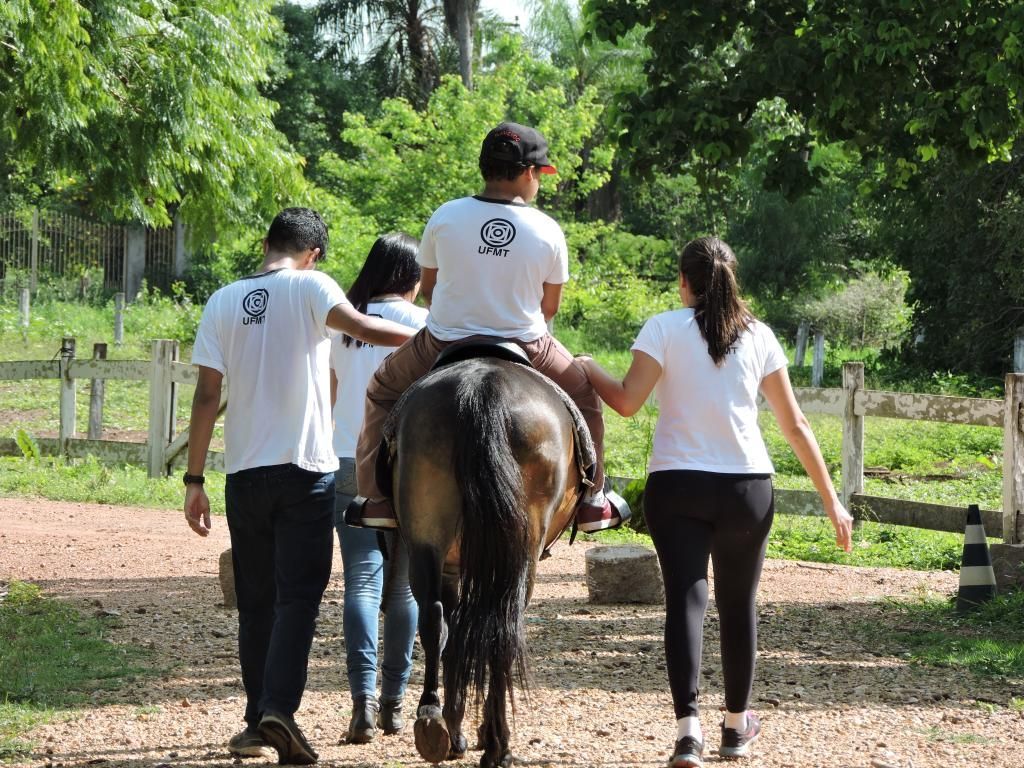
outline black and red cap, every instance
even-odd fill
[[[537,167],[542,174],[556,174],[556,168],[549,162],[547,141],[541,133],[534,128],[511,122],[503,122],[490,131],[485,138],[481,147],[480,160],[492,160],[505,162],[524,167]]]

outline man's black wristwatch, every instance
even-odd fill
[[[182,479],[185,485],[194,484],[203,485],[205,482],[205,477],[202,475],[193,475],[185,472]]]

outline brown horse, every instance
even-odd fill
[[[464,757],[468,744],[462,729],[469,687],[473,688],[475,707],[484,706],[478,734],[482,768],[511,765],[506,703],[515,711],[514,688],[526,691],[526,654],[524,613],[532,592],[537,562],[546,546],[568,526],[582,481],[575,456],[573,419],[553,386],[522,364],[501,359],[477,358],[457,362],[431,372],[408,391],[396,410],[388,450],[391,486],[401,534],[409,553],[411,588],[420,610],[419,633],[425,656],[425,679],[415,724],[415,740],[420,756],[432,763]],[[443,662],[444,706],[438,692],[439,667]]]

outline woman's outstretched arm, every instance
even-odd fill
[[[649,355],[634,349],[631,367],[621,381],[615,378],[601,367],[598,363],[588,356],[582,356],[578,358],[584,365],[588,378],[600,397],[612,408],[623,416],[631,416],[639,410],[647,399],[661,375],[662,371],[661,365]]]
[[[807,419],[796,401],[789,378],[787,369],[783,367],[762,379],[760,388],[772,409],[781,431],[812,481],[820,497],[825,510],[835,530],[837,546],[848,552],[852,549],[852,518],[839,500],[818,445]]]

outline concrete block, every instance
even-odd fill
[[[1003,544],[991,544],[990,550],[993,569],[995,573],[998,593],[1024,589],[1024,544],[1011,545]]]
[[[235,590],[235,581],[233,572],[232,555],[231,549],[227,549],[219,556],[219,579],[223,594],[223,604],[225,608],[237,608],[237,602]]]
[[[645,604],[662,604],[664,600],[664,586],[656,553],[650,549],[635,545],[598,546],[587,551],[585,558],[586,579],[590,602],[597,604],[640,603]]]

